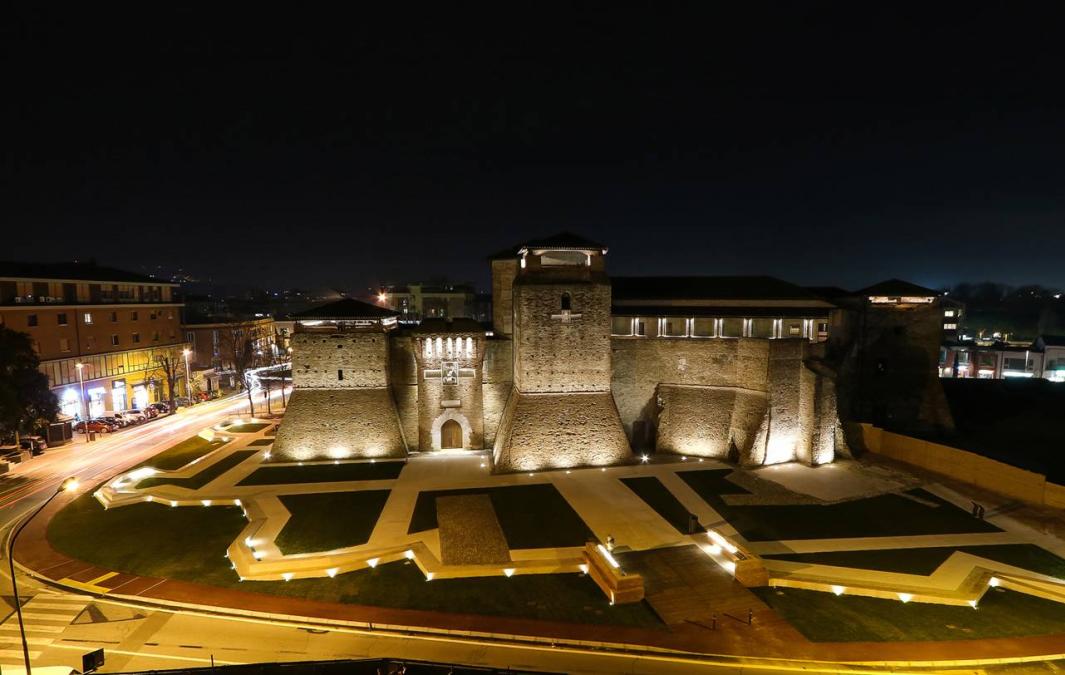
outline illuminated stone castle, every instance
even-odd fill
[[[813,465],[829,462],[845,448],[837,414],[834,374],[823,359],[836,306],[805,289],[768,277],[611,278],[606,273],[606,247],[573,235],[564,234],[515,246],[492,257],[493,325],[489,329],[469,319],[429,319],[410,329],[399,325],[395,311],[349,298],[294,316],[293,393],[273,451],[274,461],[388,457],[452,449],[492,450],[495,471],[522,471],[627,463],[651,452],[727,459],[747,465],[800,461]]]

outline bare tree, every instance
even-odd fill
[[[175,392],[178,379],[184,366],[183,355],[175,348],[156,348],[151,350],[149,368],[145,374],[146,382],[157,374],[162,378],[166,385],[168,398],[168,404],[171,411],[175,411]],[[188,391],[192,383],[187,383],[186,387]]]
[[[252,390],[253,378],[251,371],[258,365],[258,357],[254,338],[247,326],[230,325],[219,329],[219,352],[223,368],[231,371],[236,377],[241,388],[246,392],[252,414],[254,415],[254,402]]]

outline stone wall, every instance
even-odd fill
[[[503,472],[518,471],[531,471],[582,466],[604,466],[631,461],[631,450],[622,429],[612,396],[608,393],[525,394],[515,390],[510,395],[494,450],[495,470]]]
[[[456,420],[462,429],[463,449],[484,449],[482,378],[482,364],[485,352],[485,337],[483,332],[450,332],[446,333],[419,333],[412,343],[417,365],[418,393],[418,448],[425,451],[441,449],[441,425],[448,420]],[[434,346],[438,337],[442,346],[454,338],[461,347],[469,339],[474,349],[469,355],[462,347],[440,355],[440,350],[434,347],[431,356],[425,356],[424,341],[429,339]],[[445,364],[456,369],[456,379],[454,383],[445,382],[442,369]]]
[[[512,340],[496,338],[485,341],[485,357],[483,362],[482,379],[484,442],[486,448],[494,447],[497,433],[504,410],[513,385]]]
[[[500,337],[509,337],[513,332],[513,312],[512,291],[514,280],[518,272],[518,261],[516,257],[511,259],[495,260],[491,262],[492,281],[493,323],[494,332]]]
[[[400,419],[402,432],[407,446],[412,450],[418,447],[418,398],[417,367],[410,336],[394,336],[390,338],[389,363],[390,385]]]
[[[381,331],[353,332],[334,333],[297,332],[292,337],[293,357],[293,388],[328,388],[332,389],[381,388],[388,386],[389,336]]]
[[[714,457],[738,461],[757,453],[758,442],[764,443],[763,423],[766,417],[767,399],[765,392],[729,387],[663,384],[658,387],[657,399],[662,403],[658,421],[656,447],[658,451],[703,457]]]
[[[626,431],[631,437],[636,420],[655,427],[658,411],[654,394],[660,384],[730,387],[764,392],[766,387],[769,341],[752,339],[684,339],[611,337],[613,369],[612,390]]]
[[[562,281],[540,282],[530,278],[519,278],[514,286],[514,379],[517,389],[523,393],[606,392],[611,388],[610,316],[610,287],[608,281]],[[569,294],[572,316],[568,319],[560,318],[562,294]]]
[[[658,451],[697,456],[729,457],[749,466],[799,460],[813,465],[830,461],[841,444],[835,401],[835,385],[829,375],[811,370],[808,361],[820,357],[819,346],[800,339],[682,339],[612,337],[613,392],[624,428],[635,446],[640,443],[640,430],[646,430]]]
[[[272,450],[272,462],[311,461],[358,458],[404,457],[406,453],[396,409],[388,388],[336,389],[302,389],[293,390],[288,402],[288,406]]]

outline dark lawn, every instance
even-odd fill
[[[915,499],[899,494],[890,494],[834,504],[813,504],[774,506],[734,506],[727,504],[721,496],[724,483],[719,476],[698,476],[704,471],[685,471],[676,473],[748,541],[773,541],[777,540],[978,533],[1000,531],[998,527],[972,517],[969,513],[922,489],[909,490],[906,494]],[[717,474],[722,474],[729,470],[707,470]]]
[[[256,439],[248,443],[248,447],[260,447],[272,445],[274,443],[274,439],[266,438],[261,439]]]
[[[830,593],[784,588],[761,587],[750,589],[813,642],[864,641],[954,640],[1038,635],[1065,632],[1065,608],[1059,603],[1001,589],[989,589],[977,609],[912,602],[905,604],[899,601],[844,595],[838,597]]]
[[[188,478],[150,477],[139,482],[136,487],[142,489],[163,485],[172,485],[195,490],[203,487],[207,484],[235,467],[247,459],[257,454],[259,450],[240,450],[235,452]]]
[[[427,491],[419,493],[408,531],[412,534],[437,528],[436,497],[440,496],[466,494],[488,494],[509,547],[513,549],[538,548],[554,548],[582,546],[594,535],[584,522],[552,484],[534,484],[489,488],[473,488],[457,490]]]
[[[689,534],[690,511],[655,477],[620,478],[624,484],[682,534]],[[706,531],[696,520],[694,531],[699,532]]]
[[[390,489],[352,492],[334,492],[293,495],[281,495],[279,499],[291,515],[275,541],[284,555],[326,551],[365,544],[369,538],[390,494]]]
[[[577,574],[564,574],[426,581],[418,569],[405,561],[327,578],[271,582],[239,582],[223,554],[247,523],[237,507],[170,507],[147,503],[104,510],[89,492],[77,499],[50,522],[47,537],[55,549],[75,558],[110,569],[149,576],[166,577],[240,590],[330,602],[354,603],[387,607],[516,617],[569,622],[663,628],[647,603],[611,607],[592,579]]]
[[[1065,560],[1033,544],[1008,544],[976,546],[844,551],[773,555],[763,556],[770,559],[919,575],[930,575],[957,550],[1057,578],[1065,578]]]
[[[228,433],[254,433],[262,430],[269,426],[269,423],[243,423],[241,424],[237,424],[226,427],[225,431]]]
[[[282,466],[264,466],[243,479],[238,485],[262,485],[295,484],[343,481],[386,480],[397,478],[405,465],[404,462],[388,461],[390,462],[351,462],[336,464],[313,464]]]
[[[226,443],[218,439],[208,441],[199,436],[194,436],[181,442],[143,462],[137,466],[150,466],[160,470],[172,471],[182,468],[192,461],[204,456],[225,444]]]

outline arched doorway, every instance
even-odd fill
[[[463,436],[461,424],[453,419],[449,419],[442,424],[441,429],[440,445],[441,449],[451,449],[456,448],[461,449],[463,446]]]

